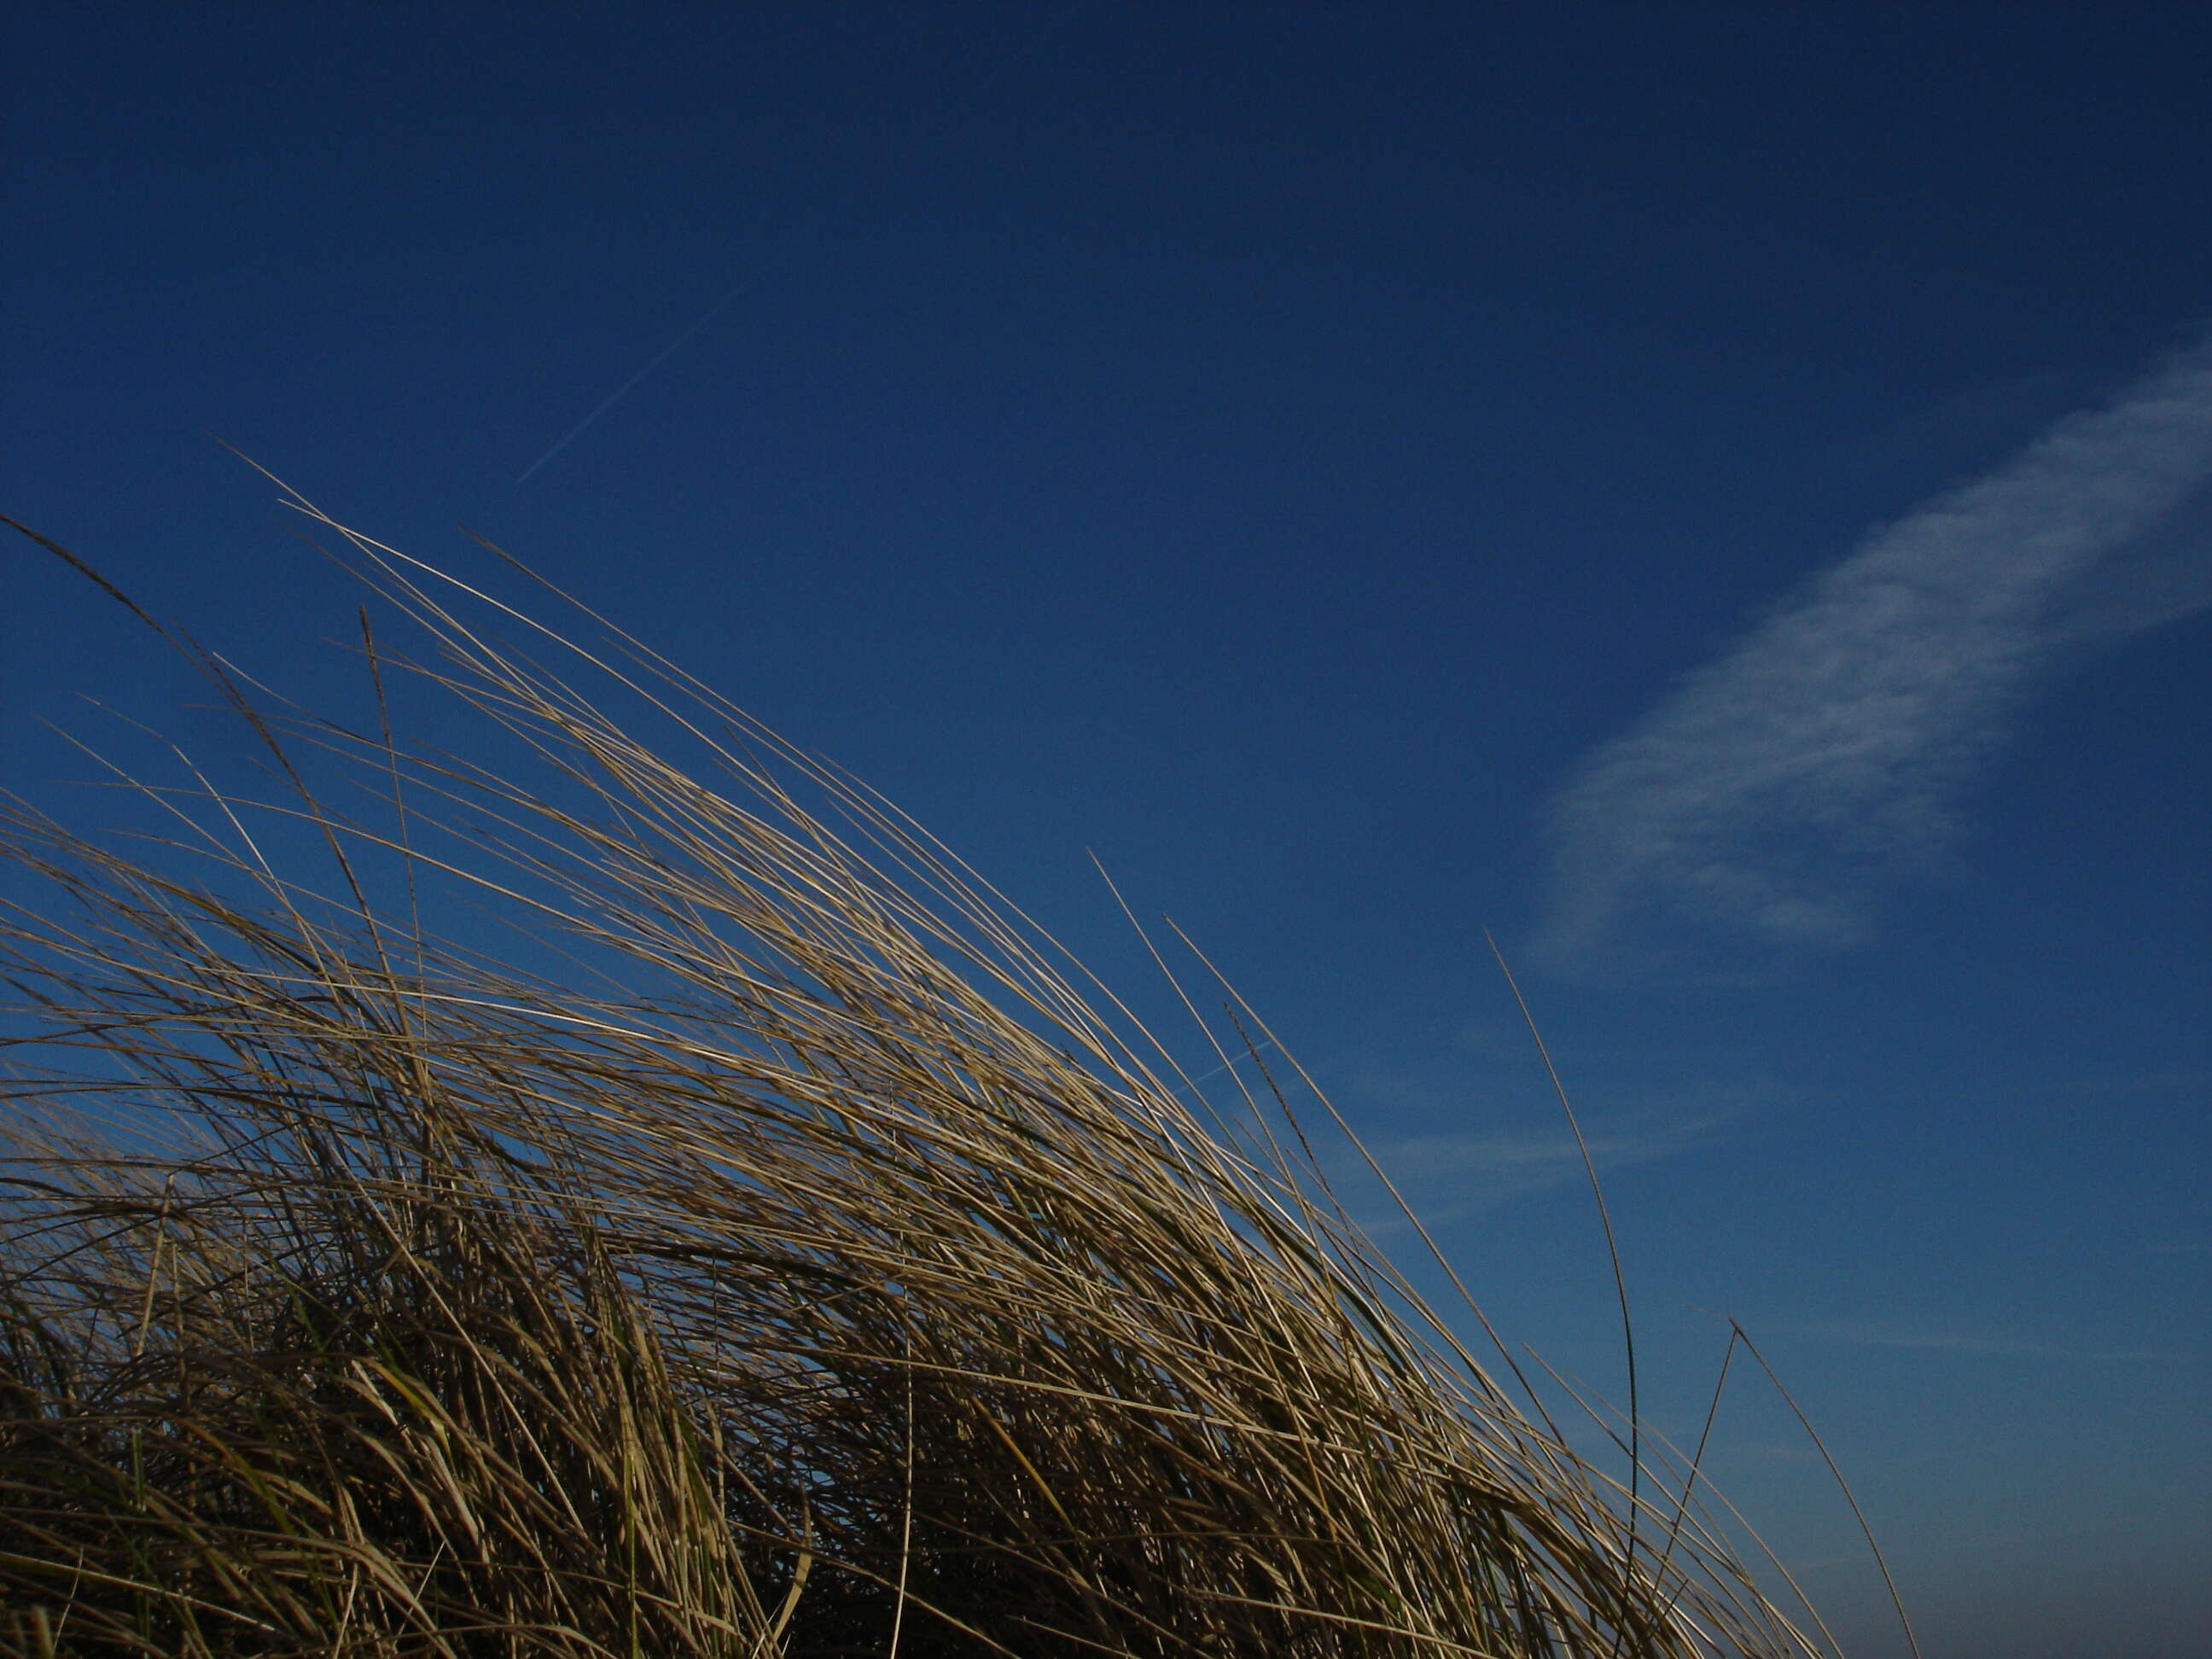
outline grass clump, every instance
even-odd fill
[[[172,828],[128,856],[18,805],[0,836],[38,896],[0,920],[18,997],[0,1237],[0,1648],[33,1655],[350,1656],[1468,1656],[1610,1659],[1821,1651],[1755,1591],[1719,1540],[1649,1471],[1632,1493],[1580,1458],[1535,1404],[1495,1382],[1340,1209],[1274,1085],[1218,1121],[1133,1018],[907,819],[621,635],[586,648],[296,503],[328,530],[423,654],[362,634],[379,717],[361,730],[284,711],[211,655],[199,662],[267,750],[268,792],[133,785]],[[394,737],[386,695],[403,684],[459,701],[520,776]],[[527,929],[505,965],[456,938],[484,908]],[[602,709],[638,701],[669,739],[648,745]],[[558,671],[463,617],[464,606],[519,635]],[[367,804],[307,775],[351,768]],[[1222,1048],[1259,1052],[1241,1012]]]

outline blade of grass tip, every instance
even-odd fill
[[[395,560],[458,588],[550,639],[642,697],[730,764],[738,764],[717,740],[671,704],[590,650],[445,572],[341,526],[288,490],[295,505],[337,532],[382,568],[404,589],[403,607],[410,599],[424,609],[410,612],[442,638],[464,640],[482,653],[483,642],[398,572]],[[718,716],[732,719],[809,776],[840,793],[846,793],[835,772],[805,756],[594,611],[494,544],[477,537],[480,543],[605,629],[653,672]],[[510,684],[512,671],[502,664],[487,670]],[[972,895],[953,895],[972,915],[975,909]],[[982,890],[1002,904],[1005,897],[984,882]],[[1033,928],[1035,924],[1015,907],[1013,913]],[[994,979],[1012,986],[1001,973],[992,968]],[[955,859],[956,866],[973,877],[970,868]],[[1012,987],[1034,1003],[1034,997],[1019,987]],[[924,837],[930,846],[942,848],[933,837]]]
[[[1842,1651],[1829,1629],[1794,1577],[1737,1507],[1708,1481],[1706,1486],[1760,1549],[1810,1616],[1827,1644],[1826,1649],[1811,1649],[1800,1635],[1793,1635],[1808,1655],[1833,1656]],[[1716,1589],[1731,1605],[1742,1607],[1729,1581],[1753,1591],[1754,1611],[1771,1620],[1783,1618],[1778,1610],[1757,1591],[1747,1572],[1731,1565],[1724,1549],[1717,1574],[1713,1560],[1704,1563],[1705,1589],[1700,1598]],[[1620,1447],[1626,1450],[1626,1441],[1604,1423],[1605,1414],[1621,1419],[1623,1414],[1602,1399],[1587,1397],[1579,1386],[1532,1349],[1531,1356],[1567,1396]],[[1664,1569],[1690,1523],[1686,1516],[1691,1486],[1686,1485],[1673,1520],[1668,1525],[1668,1548],[1650,1576],[1655,1595],[1665,1586]],[[1692,1593],[1693,1580],[1689,1569],[1678,1571],[1678,1585],[1656,1618],[1661,1625],[1675,1617],[1683,1600]],[[1646,1429],[1646,1442],[1656,1441],[1666,1454],[1680,1462],[1680,1453],[1657,1429]],[[1705,1423],[1705,1435],[1709,1437],[1719,1396],[1717,1389]],[[1699,1523],[1698,1530],[1710,1544],[1720,1541],[1709,1528]],[[1706,1440],[1703,1435],[1692,1468],[1702,1459]],[[1621,1490],[1616,1483],[1607,1482],[1616,1491]],[[1645,1505],[1656,1513],[1656,1504]]]
[[[172,632],[91,565],[58,543],[9,515],[0,514],[0,524],[8,525],[55,555],[123,605],[170,644],[189,652],[189,648]]]
[[[1734,1553],[1702,1515],[1686,1518],[1680,1510],[1670,1527],[1670,1547],[1689,1533],[1697,1535],[1689,1553],[1702,1559],[1696,1569],[1677,1568],[1676,1589],[1658,1617],[1660,1623],[1675,1618],[1683,1601],[1695,1595],[1708,1614],[1714,1606],[1713,1596],[1740,1612],[1748,1612],[1795,1644],[1788,1651],[1804,1659],[1833,1659],[1841,1651],[1817,1612],[1758,1532],[1725,1494],[1707,1480],[1706,1489],[1760,1550],[1809,1614],[1827,1645],[1814,1647],[1756,1587]],[[1647,1425],[1646,1437],[1686,1468],[1689,1464],[1662,1433]],[[1594,1417],[1601,1402],[1585,1401],[1572,1384],[1547,1365],[1563,1389]],[[1748,1590],[1752,1599],[1748,1607],[1737,1591]],[[1654,1571],[1653,1584],[1663,1587],[1663,1576]],[[1619,1435],[1612,1435],[1617,1444],[1625,1444]]]
[[[1838,1659],[1844,1650],[1802,1588],[1759,1530],[1720,1487],[1709,1479],[1704,1482],[1711,1501],[1717,1502],[1733,1522],[1754,1545],[1814,1626],[1824,1645],[1817,1645],[1775,1601],[1759,1592],[1739,1554],[1729,1547],[1702,1513],[1682,1529],[1696,1528],[1715,1559],[1708,1563],[1709,1583],[1718,1585],[1733,1605],[1742,1606],[1735,1592],[1738,1587],[1751,1593],[1752,1611],[1799,1645],[1790,1650],[1808,1659]],[[1681,1454],[1658,1431],[1651,1430],[1650,1434],[1680,1461]],[[1726,1316],[1692,1304],[1684,1304],[1689,1310],[1725,1320]]]
[[[1023,963],[1023,971],[1041,973],[1048,994],[1068,989],[1035,953],[1015,943],[989,907],[995,902],[1030,928],[1065,958],[1067,953],[1027,915],[937,840],[873,791],[827,762],[804,753],[706,685],[506,550],[471,531],[471,538],[607,632],[635,661],[717,718],[734,723],[751,740],[762,743],[801,774],[826,788],[872,833],[889,834],[890,842],[878,841],[896,854],[917,854],[923,861],[925,879]],[[639,694],[703,742],[726,763],[744,771],[722,745],[662,699],[584,648],[510,607],[496,606],[583,658]],[[1037,1006],[1036,993],[959,946],[996,979]],[[380,544],[366,544],[473,593],[455,578]],[[1063,1022],[1070,1017],[1089,1031],[1088,1011],[1071,1000],[1066,1007],[1050,1011]],[[361,543],[356,533],[334,525],[341,532]],[[951,936],[939,932],[939,937],[957,945]],[[1096,986],[1097,977],[1080,970]]]
[[[1629,1529],[1622,1571],[1625,1586],[1633,1566],[1638,1533],[1641,1467],[1641,1422],[1638,1399],[1638,1374],[1630,1304],[1622,1261],[1608,1207],[1587,1140],[1547,1047],[1508,963],[1491,931],[1486,927],[1483,934],[1513,995],[1572,1132],[1595,1200],[1608,1250],[1620,1307],[1626,1368],[1630,1437]]]
[[[1540,1396],[1431,1231],[1326,1092],[1246,1000],[1237,992],[1210,957],[1188,935],[1179,932],[1177,936],[1285,1061],[1327,1114],[1334,1127],[1375,1176],[1492,1346],[1557,1447],[1565,1451],[1565,1443]],[[1426,1324],[1475,1376],[1489,1382],[1483,1368],[1434,1314],[1423,1313]],[[1419,1307],[1420,1299],[1395,1267],[1389,1275],[1395,1286]]]
[[[173,632],[83,559],[55,541],[8,515],[0,514],[0,523],[7,524],[54,554],[122,605],[195,665],[263,740],[321,824],[349,883],[353,885],[352,872],[336,839],[274,734],[216,658],[196,645],[189,637]],[[267,873],[278,902],[291,908],[274,875],[229,808],[229,803],[201,778],[211,798],[222,808],[255,860]]]
[[[1149,933],[1138,919],[1095,850],[1086,848],[1086,854],[1126,921],[1145,947],[1157,968],[1220,1063],[1206,1078],[1226,1071],[1249,1103],[1249,1095],[1233,1070],[1234,1063],[1207,1022],[1201,1016],[1178,977],[1166,962]],[[1206,1114],[1227,1142],[1233,1145],[1229,1126],[1196,1085],[1197,1082],[1149,1030],[1139,1018],[1114,998],[1116,1006],[1181,1080],[1181,1090],[1190,1096],[1196,1109]]]
[[[1921,1659],[1921,1652],[1901,1596],[1871,1527],[1849,1484],[1810,1419],[1760,1351],[1734,1316],[1727,1316],[1732,1332],[1759,1365],[1805,1430],[1843,1493],[1865,1538],[1889,1595],[1914,1659]]]
[[[1657,1576],[1662,1577],[1686,1524],[1735,1353],[1739,1344],[1738,1334],[1732,1329],[1699,1437],[1676,1508],[1674,1519],[1668,1529],[1668,1541],[1658,1563]]]

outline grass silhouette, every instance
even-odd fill
[[[580,643],[293,499],[390,618],[361,639],[378,717],[361,730],[295,711],[176,635],[266,753],[266,787],[125,781],[168,829],[125,851],[15,805],[0,837],[41,897],[0,917],[16,1006],[0,1230],[0,1644],[21,1655],[267,1656],[1428,1656],[1612,1659],[1829,1651],[1767,1599],[1651,1445],[1632,1484],[1578,1456],[1504,1358],[1495,1378],[1339,1206],[1291,1107],[1306,1085],[1234,997],[1208,1040],[1263,1079],[1215,1111],[1134,1014],[908,818],[582,608]],[[417,695],[446,699],[506,770],[399,735],[392,711]],[[489,915],[525,931],[503,962],[473,943]],[[604,710],[635,705],[653,742]]]

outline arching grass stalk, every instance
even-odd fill
[[[17,805],[4,844],[42,896],[0,921],[29,1037],[15,1038],[0,1261],[0,1645],[83,1655],[1039,1656],[1796,1656],[1824,1651],[1759,1595],[1719,1537],[1650,1470],[1609,1480],[1492,1377],[1334,1201],[1303,1134],[1237,1132],[1291,1113],[1274,1069],[1223,1120],[1126,1007],[903,815],[596,617],[584,642],[295,501],[396,618],[362,632],[379,714],[367,731],[287,710],[216,656],[196,659],[268,751],[274,790],[137,784],[171,830],[128,854]],[[398,737],[388,702],[403,682],[457,703],[512,773]],[[504,964],[471,944],[483,910],[526,930]],[[635,703],[664,735],[648,743],[605,708]]]

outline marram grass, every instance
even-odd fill
[[[1295,1076],[1240,1006],[1218,1039],[1264,1086],[1213,1113],[1133,1015],[903,817],[594,617],[586,647],[297,502],[380,598],[361,645],[378,713],[359,729],[299,715],[180,639],[264,749],[258,786],[130,784],[167,830],[127,853],[15,805],[0,835],[18,867],[0,929],[15,994],[0,1199],[0,1650],[37,1656],[1475,1656],[1607,1659],[1827,1652],[1765,1598],[1666,1469],[1612,1480],[1574,1452],[1532,1396],[1493,1379],[1339,1207],[1277,1087]],[[435,745],[393,733],[391,708],[424,692],[451,701]],[[526,777],[487,770],[443,746],[464,716]],[[505,967],[471,945],[490,915],[526,930]],[[635,706],[664,737],[649,745],[601,709]]]

